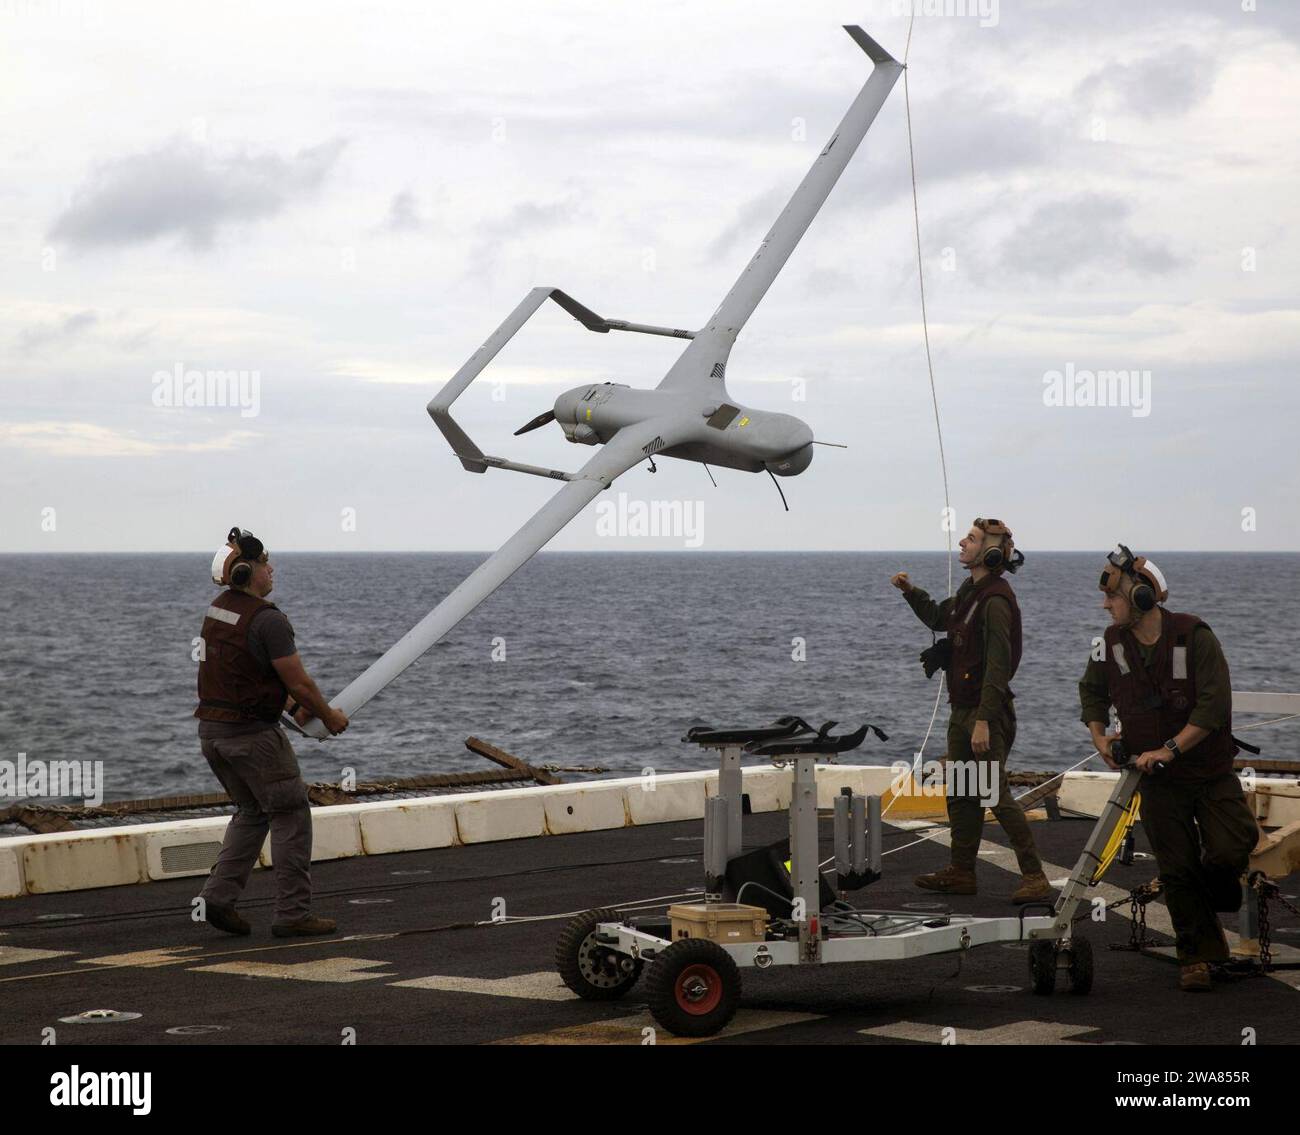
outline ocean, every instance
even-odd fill
[[[938,680],[926,681],[916,656],[932,639],[888,580],[899,569],[936,597],[946,594],[947,568],[943,553],[542,553],[357,716],[344,736],[325,742],[293,739],[308,781],[336,781],[350,768],[359,781],[493,767],[463,747],[474,734],[530,762],[606,768],[609,776],[706,768],[711,759],[679,740],[691,723],[757,724],[787,713],[854,726],[866,719],[885,729],[888,743],[870,738],[850,759],[873,763],[912,759],[930,723]],[[207,577],[209,553],[157,555],[0,555],[0,760],[102,760],[106,800],[218,791],[196,739],[194,641],[214,589]],[[482,554],[283,554],[277,554],[275,600],[292,620],[303,659],[327,697],[336,693],[424,615],[484,558]],[[1020,728],[1010,767],[1054,771],[1081,761],[1092,749],[1078,715],[1077,685],[1093,641],[1108,623],[1096,585],[1103,555],[1038,552],[1013,580],[1024,615],[1024,656],[1014,683]],[[1170,608],[1201,614],[1222,640],[1237,690],[1300,691],[1300,554],[1152,553],[1171,582]],[[1290,721],[1244,733],[1270,757],[1300,757],[1300,722]],[[946,702],[925,753],[942,755]]]

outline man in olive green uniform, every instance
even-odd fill
[[[1122,546],[1109,557],[1100,585],[1111,620],[1101,649],[1094,651],[1080,685],[1081,715],[1099,752],[1113,769],[1112,744],[1121,737],[1126,753],[1145,774],[1141,781],[1140,818],[1154,853],[1176,938],[1182,990],[1201,991],[1211,988],[1209,964],[1226,961],[1230,955],[1216,912],[1238,910],[1241,902],[1241,878],[1258,838],[1258,827],[1232,767],[1237,747],[1231,733],[1231,686],[1228,667],[1217,637],[1198,616],[1170,612],[1162,606],[1168,594],[1166,579],[1155,564]],[[1111,705],[1117,709],[1121,733],[1107,733]]]
[[[977,519],[959,545],[959,561],[971,574],[954,596],[937,603],[900,572],[892,578],[919,619],[932,630],[947,632],[940,646],[952,709],[947,734],[947,807],[951,831],[951,866],[914,880],[921,888],[955,894],[976,894],[975,868],[987,805],[1006,832],[1023,877],[1011,900],[1017,903],[1049,900],[1053,892],[1045,875],[1024,810],[1009,792],[1004,768],[1016,734],[1016,717],[1009,683],[1019,663],[1022,646],[1019,607],[1004,573],[1016,571],[1024,559],[1014,548],[1011,531],[998,520]],[[987,798],[977,789],[980,784],[987,785]],[[979,770],[979,777],[960,773]]]

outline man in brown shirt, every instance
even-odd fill
[[[273,588],[273,569],[262,543],[253,534],[234,528],[213,561],[212,579],[228,587],[209,606],[202,625],[196,716],[203,755],[236,806],[216,862],[200,894],[206,920],[215,927],[232,934],[250,934],[251,926],[234,910],[269,831],[277,894],[273,936],[327,935],[337,928],[332,920],[311,916],[310,868],[312,844],[311,808],[293,749],[279,721],[282,712],[293,713],[300,724],[318,715],[331,734],[341,733],[349,724],[346,716],[329,706],[302,664],[288,618],[264,598]]]

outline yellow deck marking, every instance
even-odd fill
[[[654,1043],[668,1045],[686,1045],[822,1019],[818,1014],[753,1010],[739,1010],[729,1025],[714,1037],[698,1038],[675,1037],[656,1022],[648,1011],[631,1016],[568,1026],[539,1033],[522,1035],[491,1042],[495,1044],[564,1045],[640,1045],[646,1042],[647,1030],[653,1030]]]
[[[1029,1020],[983,1029],[955,1027],[955,1042],[960,1045],[994,1045],[1017,1044],[1050,1045],[1083,1044],[1087,1042],[1067,1038],[1100,1031],[1096,1027]],[[858,1031],[863,1035],[940,1044],[944,1039],[944,1026],[903,1021]]]
[[[389,961],[378,961],[346,957],[336,957],[295,964],[279,964],[256,962],[233,962],[207,966],[194,967],[190,972],[221,973],[242,976],[334,983],[343,983],[390,978],[396,975],[389,973],[362,973],[364,969],[391,965]]]
[[[192,962],[196,951],[202,951],[204,947],[197,945],[145,950],[78,960],[80,964],[119,967],[133,967],[148,968]]]
[[[887,821],[892,823],[896,819],[911,819],[930,818],[947,821],[946,788],[942,785],[927,785],[923,778],[919,781],[910,776],[905,781],[899,784],[897,793],[892,785],[881,795],[882,811]]]
[[[425,989],[544,1001],[570,1001],[578,999],[563,983],[553,970],[496,979],[433,975],[426,977],[389,983],[397,987]]]
[[[71,954],[76,951],[47,950],[26,948],[11,946],[0,946],[0,966],[20,964],[27,962]]]

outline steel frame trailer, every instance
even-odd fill
[[[613,1000],[624,996],[646,971],[646,993],[654,1020],[675,1035],[699,1037],[717,1034],[733,1016],[740,998],[740,970],[787,966],[882,962],[965,951],[994,943],[1028,942],[1030,979],[1034,993],[1045,995],[1055,990],[1058,972],[1065,971],[1072,994],[1088,994],[1094,981],[1091,943],[1073,932],[1074,914],[1103,867],[1102,857],[1137,788],[1141,771],[1125,767],[1055,903],[1026,904],[1015,917],[987,917],[864,909],[845,902],[844,895],[881,878],[881,801],[843,789],[834,802],[835,871],[823,873],[819,860],[816,765],[860,744],[870,726],[839,736],[830,735],[831,721],[816,732],[798,717],[786,717],[760,729],[693,728],[684,739],[719,752],[719,792],[706,801],[704,847],[707,902],[739,901],[749,884],[734,888],[728,884],[728,866],[741,854],[741,755],[763,756],[791,769],[792,791],[789,812],[789,895],[774,896],[790,906],[790,917],[768,917],[763,941],[720,942],[708,937],[672,937],[671,922],[662,915],[625,917],[615,908],[592,909],[569,922],[556,945],[556,966],[567,986],[585,1000]],[[826,885],[837,898],[825,903]]]

